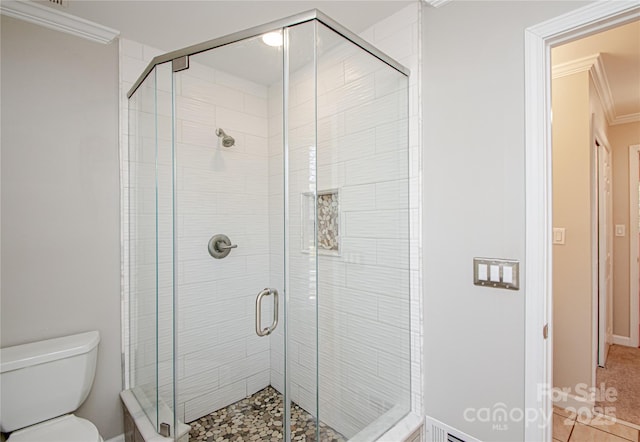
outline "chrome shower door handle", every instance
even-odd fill
[[[256,315],[255,313],[256,322],[255,326],[257,335],[261,337],[266,336],[272,333],[275,329],[278,323],[279,298],[278,291],[275,289],[266,288],[258,293],[256,300]],[[274,299],[274,304],[273,319],[272,324],[268,327],[262,330],[261,319],[261,305],[262,298],[269,295],[273,295]]]

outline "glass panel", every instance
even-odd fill
[[[283,238],[282,97],[282,45],[268,45],[259,37],[244,40],[190,56],[188,69],[175,73],[176,177],[176,212],[177,232],[175,249],[177,314],[177,414],[192,426],[192,439],[211,432],[211,440],[257,436],[262,440],[282,438],[283,427],[282,396],[284,385],[283,303],[285,294],[282,275]],[[280,309],[279,322],[271,334],[264,331],[274,324],[276,298]],[[211,239],[216,235],[226,235],[228,244]],[[257,306],[261,314],[261,321],[256,331]],[[265,288],[260,304],[256,306],[258,296]],[[237,247],[224,250],[229,244]]]
[[[188,69],[173,74],[170,62],[157,66],[130,100],[130,257],[131,377],[133,390],[155,428],[167,422],[175,439],[181,438],[182,421],[192,424],[191,437],[302,440],[375,440],[410,410],[408,129],[407,77],[315,20],[266,35],[244,40],[190,56]]]
[[[311,440],[317,440],[317,291],[316,277],[317,271],[316,156],[315,43],[316,21],[286,28],[286,94],[285,103],[287,114],[286,118],[285,161],[286,166],[285,235],[285,277],[287,293],[286,328],[287,362],[287,389],[285,414],[290,416],[289,431],[292,440],[301,437]]]
[[[173,264],[173,240],[174,224],[173,201],[173,151],[172,80],[171,62],[156,66],[156,123],[157,131],[156,168],[157,192],[156,196],[157,238],[157,328],[157,363],[158,395],[157,402],[158,426],[164,423],[170,425],[170,433],[173,437],[176,424],[174,417],[174,360],[173,341],[174,337],[173,296],[174,279]]]
[[[336,235],[338,250],[321,250],[318,259],[319,349],[319,391],[321,427],[331,427],[340,439],[374,440],[410,411],[409,219],[408,176],[408,78],[323,25],[318,23],[317,86],[318,117],[317,181],[318,195],[329,195],[322,202],[325,208],[319,215],[328,223],[318,229],[319,238],[332,246]]]
[[[156,368],[157,356],[156,333],[156,292],[157,288],[156,271],[156,126],[156,72],[154,68],[129,101],[129,270],[130,364],[130,380],[133,392],[152,424],[157,428],[157,375]]]
[[[173,402],[173,299],[172,250],[173,246],[172,175],[172,117],[170,64],[156,66],[129,101],[129,195],[130,337],[131,384],[133,392],[157,431],[161,423],[166,422],[174,429]]]

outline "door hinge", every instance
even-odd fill
[[[186,55],[172,60],[172,71],[174,72],[178,72],[184,70],[189,69],[189,57],[190,56]]]
[[[548,337],[548,331],[549,325],[547,324],[545,324],[543,328],[543,338],[546,340]]]

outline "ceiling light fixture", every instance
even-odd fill
[[[279,47],[283,45],[283,37],[281,31],[273,31],[275,32],[270,32],[263,35],[262,38],[263,42],[268,45],[274,47]]]

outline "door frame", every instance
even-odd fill
[[[602,180],[601,171],[602,150],[606,152],[609,167],[608,176],[611,181],[612,165],[612,152],[604,136],[598,133],[593,123],[594,119],[592,115],[591,129],[592,133],[591,140],[592,160],[592,190],[594,197],[591,202],[593,215],[592,224],[592,237],[594,265],[592,279],[594,281],[592,289],[593,296],[592,311],[592,331],[593,341],[592,387],[596,387],[596,368],[605,366],[609,346],[612,342],[612,302],[613,292],[612,285],[603,280],[603,265],[607,266],[606,251],[602,250],[601,193]],[[606,225],[605,221],[605,243],[610,240],[609,249],[613,258],[613,225]],[[612,211],[612,185],[610,181],[609,197],[605,207],[606,212]],[[606,286],[604,301],[601,296],[603,284]],[[613,278],[613,271],[612,260],[610,263],[610,277]],[[607,213],[604,213],[605,220],[607,219]],[[612,215],[609,221],[613,221]]]
[[[553,337],[552,318],[552,199],[551,132],[551,48],[640,18],[640,5],[631,1],[608,1],[595,3],[525,29],[525,208],[526,212],[525,233],[525,390],[525,420],[524,441],[551,441],[552,339],[545,339],[544,335]]]
[[[639,290],[640,266],[639,260],[640,254],[638,239],[640,231],[639,225],[640,219],[638,208],[640,197],[638,183],[640,180],[640,144],[629,146],[629,224],[629,247],[630,253],[629,260],[630,290],[629,294],[630,298],[630,320],[629,341],[627,345],[637,348],[640,344],[639,318],[640,298]]]

